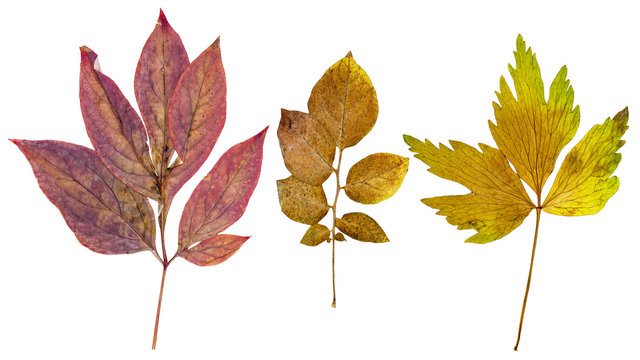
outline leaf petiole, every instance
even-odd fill
[[[336,177],[336,191],[333,205],[331,207],[333,216],[333,220],[331,232],[332,250],[332,276],[333,296],[332,307],[335,308],[336,306],[336,299],[335,276],[335,245],[336,241],[335,239],[336,231],[335,233],[337,219],[336,210],[339,193],[342,188],[340,185],[340,177],[339,175],[342,157],[342,149],[339,149],[338,160],[337,166],[334,170]]]

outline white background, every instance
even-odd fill
[[[393,2],[393,6],[342,1],[302,2],[182,1],[178,2],[84,1],[75,3],[14,1],[0,7],[0,138],[57,139],[89,146],[78,101],[79,45],[87,45],[99,54],[102,70],[115,80],[134,105],[133,78],[137,59],[162,6],[172,26],[178,31],[192,60],[220,35],[228,86],[227,125],[205,166],[180,192],[172,208],[167,233],[170,255],[175,249],[178,217],[190,192],[225,150],[268,126],[262,176],[244,217],[227,232],[253,236],[233,257],[219,266],[199,268],[180,259],[172,264],[167,275],[157,352],[150,351],[161,267],[150,253],[116,256],[98,255],[81,246],[40,190],[25,158],[12,143],[2,141],[0,264],[0,358],[32,358],[57,355],[67,358],[177,358],[248,359],[252,358],[313,359],[466,358],[497,359],[638,358],[640,333],[640,241],[637,230],[640,177],[638,126],[640,69],[638,7],[620,2],[471,2]],[[557,71],[566,63],[582,116],[579,131],[560,158],[594,125],[629,105],[631,118],[622,161],[616,172],[621,180],[620,190],[597,216],[569,218],[543,213],[534,274],[519,353],[513,350],[529,262],[535,219],[534,213],[505,238],[484,246],[463,243],[472,231],[459,231],[418,200],[424,197],[467,192],[460,186],[427,173],[425,165],[413,157],[403,186],[394,197],[376,206],[357,205],[342,195],[338,213],[363,210],[378,220],[392,241],[386,244],[339,243],[336,258],[338,308],[331,309],[331,246],[309,248],[298,243],[307,226],[288,220],[279,210],[275,181],[287,176],[276,137],[281,107],[304,111],[312,87],[327,68],[351,50],[376,86],[380,107],[377,125],[362,142],[344,153],[345,169],[372,152],[389,152],[410,156],[401,136],[404,132],[439,143],[450,139],[494,145],[488,127],[500,75],[506,75],[519,32],[538,55],[546,90]]]

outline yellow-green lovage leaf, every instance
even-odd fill
[[[612,174],[621,160],[621,155],[615,152],[625,143],[621,138],[627,129],[628,109],[621,110],[614,118],[593,127],[565,158],[546,198],[542,203],[542,191],[547,180],[553,172],[559,154],[575,135],[579,124],[580,114],[579,106],[573,106],[574,92],[569,83],[566,66],[562,67],[551,84],[548,98],[545,93],[539,66],[535,55],[519,35],[516,42],[515,67],[508,65],[515,89],[515,96],[503,76],[500,80],[500,90],[497,94],[498,102],[493,104],[496,123],[489,121],[489,127],[498,149],[480,143],[481,151],[460,142],[451,141],[452,150],[441,144],[438,148],[427,140],[423,142],[405,134],[405,140],[417,157],[429,166],[429,171],[443,178],[460,183],[470,190],[470,194],[434,197],[421,200],[427,205],[438,210],[437,214],[446,216],[448,222],[462,230],[473,229],[477,232],[465,241],[484,244],[502,238],[519,226],[532,210],[536,209],[536,224],[531,261],[516,343],[514,350],[518,348],[530,284],[541,212],[569,216],[596,214],[619,188],[619,179]],[[535,203],[527,194],[522,182],[529,186],[536,195]]]

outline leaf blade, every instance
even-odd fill
[[[137,66],[134,81],[134,87],[136,99],[149,136],[151,151],[156,174],[161,178],[163,178],[174,150],[170,140],[167,125],[167,117],[169,101],[180,76],[189,64],[188,55],[179,36],[168,22],[161,9],[160,14],[155,27],[143,47]]]
[[[120,180],[142,194],[156,200],[160,198],[160,193],[157,183],[147,144],[147,134],[140,118],[114,82],[99,70],[97,64],[97,54],[87,47],[81,47],[80,96],[80,103],[83,117],[88,135],[98,155],[108,169]]]
[[[311,116],[319,122],[330,132],[339,148],[342,149],[353,146],[369,133],[376,121],[378,113],[378,103],[375,90],[367,73],[355,62],[350,51],[345,57],[330,67],[314,87],[308,102],[308,106]]]
[[[224,153],[212,169],[198,185],[185,205],[179,226],[179,249],[185,249],[198,242],[215,236],[237,221],[245,211],[249,200],[257,184],[261,169],[264,140],[268,127],[246,141],[235,145]]]
[[[349,198],[357,202],[365,204],[375,204],[387,199],[394,195],[399,189],[408,170],[409,159],[404,157],[387,153],[377,153],[368,156],[362,159],[352,166],[348,173],[346,184],[344,188],[346,193]]]
[[[308,114],[301,112],[282,109],[280,122],[277,133],[285,165],[292,175],[300,180],[313,185],[321,185],[334,171],[332,164],[335,156],[335,143],[329,132],[325,129],[323,125],[316,121]]]
[[[341,218],[336,219],[336,227],[342,231],[345,234],[356,240],[364,242],[380,243],[389,242],[388,237],[378,223],[373,218],[363,213],[356,212],[344,214]]]
[[[531,201],[518,176],[510,167],[504,154],[499,150],[480,143],[481,152],[473,147],[457,141],[450,141],[452,149],[440,144],[439,148],[427,140],[423,142],[405,134],[405,141],[410,147],[410,151],[416,152],[416,157],[431,167],[427,170],[445,179],[457,182],[469,189],[472,193],[464,195],[437,197],[422,200],[426,205],[439,210],[437,214],[445,216],[450,224],[457,225],[459,229],[474,229],[479,233],[467,239],[468,242],[485,243],[499,239],[505,236],[519,225],[535,206]]]
[[[513,165],[519,176],[539,195],[546,181],[554,169],[557,158],[564,147],[574,136],[579,125],[580,113],[579,106],[573,107],[574,93],[566,78],[567,72],[566,66],[560,69],[550,88],[549,100],[545,100],[544,88],[536,56],[519,35],[516,43],[517,49],[515,53],[516,67],[509,66],[510,73],[514,81],[517,99],[512,93],[504,78],[500,79],[500,92],[496,92],[500,104],[493,102],[496,124],[489,121],[490,131],[499,148]]]
[[[194,246],[179,253],[180,256],[192,263],[199,266],[211,266],[219,264],[225,261],[239,250],[239,248],[250,238],[247,236],[241,236],[225,234],[217,234],[215,236],[202,241]]]
[[[552,187],[543,204],[543,211],[553,214],[568,216],[590,215],[599,212],[604,206],[610,197],[614,195],[620,185],[617,176],[610,177],[618,165],[622,156],[616,152],[625,142],[621,139],[628,128],[628,107],[617,113],[613,119],[607,118],[603,124],[593,126],[574,148],[569,153],[563,162]]]
[[[318,222],[327,214],[330,209],[322,186],[316,186],[305,183],[292,176],[288,178],[277,180],[277,186],[279,199],[282,212],[291,219],[297,222],[312,225]]]
[[[111,174],[93,150],[82,146],[58,141],[46,140],[39,141],[23,140],[11,140],[23,153],[31,165],[40,187],[49,200],[57,207],[80,243],[94,252],[106,254],[125,254],[148,250],[155,251],[155,222],[151,206],[146,198],[130,189]]]
[[[321,224],[315,224],[311,225],[305,233],[300,243],[309,246],[316,246],[330,239],[330,230],[325,226]]]

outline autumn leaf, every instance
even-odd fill
[[[147,199],[129,188],[110,173],[92,149],[77,145],[58,141],[46,140],[39,141],[21,140],[11,140],[23,153],[31,165],[40,187],[49,200],[57,207],[80,243],[95,252],[106,254],[126,254],[149,250],[155,253],[155,223],[152,209]]]
[[[369,216],[362,213],[348,213],[339,218],[336,213],[339,194],[343,190],[351,200],[365,204],[374,204],[390,198],[400,187],[408,169],[408,158],[386,153],[377,153],[364,158],[350,169],[345,186],[340,184],[340,173],[343,151],[361,141],[372,129],[377,119],[378,103],[375,90],[368,75],[355,61],[350,51],[346,56],[329,68],[313,88],[308,103],[309,113],[282,109],[278,137],[285,165],[293,176],[277,181],[278,196],[282,212],[292,220],[310,225],[300,243],[309,246],[317,246],[326,241],[332,243],[333,308],[336,306],[335,271],[335,241],[346,241],[345,234],[359,241],[378,243],[390,241],[379,224]],[[334,173],[336,184],[333,204],[329,204],[322,184]],[[331,228],[319,223],[329,211],[333,211]],[[334,167],[337,146],[338,152],[337,163]],[[340,229],[344,234],[335,230]]]
[[[98,155],[110,171],[121,180],[138,192],[155,200],[160,200],[160,191],[158,187],[153,165],[150,158],[146,131],[140,118],[116,85],[111,79],[101,73],[97,65],[97,54],[84,45],[81,49],[80,94],[80,104],[88,135]]]
[[[198,185],[185,206],[179,226],[178,249],[171,258],[167,254],[165,243],[165,228],[171,203],[177,192],[201,167],[214,147],[226,121],[226,81],[218,39],[190,64],[181,40],[161,10],[158,20],[142,51],[135,74],[134,89],[142,119],[112,80],[102,73],[97,61],[97,54],[85,46],[81,47],[80,82],[80,104],[87,132],[95,150],[72,144],[56,141],[12,140],[24,154],[31,165],[42,191],[59,210],[81,244],[98,253],[111,254],[126,254],[149,250],[163,266],[152,345],[155,350],[166,273],[170,264],[179,256],[198,266],[209,266],[223,263],[244,244],[249,237],[219,233],[234,223],[243,215],[260,176],[266,128],[253,137],[230,148]],[[156,249],[156,216],[160,230],[161,253]],[[155,215],[147,197],[158,202],[158,211]],[[169,165],[175,148],[178,158]]]
[[[469,189],[469,194],[427,198],[422,200],[427,205],[438,210],[437,214],[446,216],[448,222],[461,230],[474,229],[477,233],[465,241],[483,244],[502,238],[519,226],[532,210],[536,209],[536,224],[531,261],[516,344],[514,350],[518,348],[530,284],[541,212],[570,216],[596,214],[618,189],[619,179],[612,175],[622,156],[615,152],[625,143],[621,138],[627,128],[628,112],[626,108],[600,125],[595,125],[569,153],[563,162],[545,201],[541,202],[543,187],[553,171],[559,154],[575,135],[579,124],[580,112],[578,106],[573,107],[574,93],[568,79],[566,66],[562,67],[550,86],[549,96],[545,98],[545,92],[537,59],[531,48],[527,49],[522,37],[518,35],[515,54],[516,66],[508,66],[516,92],[515,97],[503,76],[500,80],[500,91],[496,93],[499,103],[494,103],[495,124],[489,121],[490,130],[498,149],[480,143],[480,151],[461,142],[450,141],[451,148],[441,145],[437,147],[427,140],[423,142],[405,134],[405,141],[418,158],[429,166],[429,171],[443,178],[457,182]],[[536,193],[536,203],[530,199],[524,187],[523,181]]]
[[[167,121],[169,102],[179,78],[189,64],[188,55],[179,36],[170,25],[162,11],[160,11],[160,15],[153,31],[144,46],[136,69],[134,85],[136,100],[149,136],[151,151],[156,175],[162,179],[169,166],[169,162],[174,152],[169,136]]]

